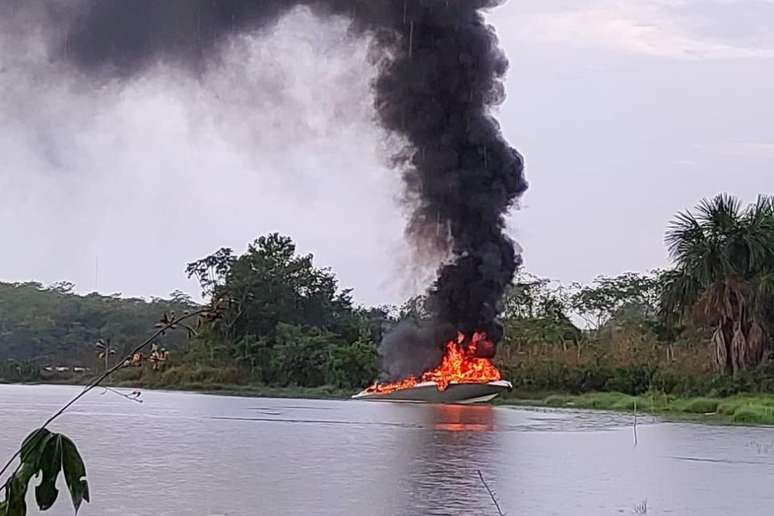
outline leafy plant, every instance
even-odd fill
[[[1,477],[18,457],[20,462],[3,484],[4,498],[0,505],[0,516],[27,516],[26,496],[29,484],[33,477],[39,476],[41,480],[35,491],[36,502],[42,511],[49,509],[59,496],[56,484],[59,474],[63,472],[76,514],[84,500],[89,502],[89,492],[84,463],[73,441],[61,434],[50,432],[47,427],[79,400],[122,367],[123,362],[171,330],[185,328],[191,333],[196,333],[196,329],[188,324],[189,319],[198,318],[197,327],[209,324],[220,317],[222,307],[215,303],[212,307],[191,312],[185,312],[180,316],[165,312],[156,326],[157,330],[151,336],[136,347],[123,359],[96,378],[75,396],[46,420],[42,426],[30,434],[23,442],[20,448],[0,470]]]
[[[56,486],[60,473],[63,473],[75,512],[77,513],[83,501],[90,501],[85,465],[74,442],[62,434],[51,432],[44,428],[39,428],[30,434],[22,443],[19,468],[6,480],[4,487],[4,499],[0,504],[0,516],[23,516],[27,515],[26,497],[31,480],[36,477],[40,477],[40,482],[35,489],[35,500],[40,510],[45,511],[52,507],[58,498],[59,492]]]

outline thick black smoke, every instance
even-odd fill
[[[495,343],[502,335],[496,320],[503,294],[521,261],[512,241],[504,233],[504,215],[526,187],[522,156],[506,142],[489,110],[505,98],[501,80],[508,66],[492,28],[485,24],[480,10],[502,3],[498,0],[79,0],[67,6],[67,27],[60,30],[58,56],[97,80],[120,79],[137,76],[159,61],[186,68],[195,74],[217,65],[221,47],[232,35],[257,31],[274,22],[292,8],[305,5],[321,15],[343,15],[352,20],[351,31],[371,36],[380,73],[374,85],[376,107],[382,126],[405,137],[406,146],[394,159],[403,172],[407,191],[414,210],[407,232],[418,246],[447,252],[450,256],[428,293],[428,308],[432,316],[429,329],[415,329],[410,339],[402,330],[385,339],[384,356],[393,375],[403,375],[414,365],[423,367],[427,361],[438,360],[439,335],[450,337],[458,330],[468,335],[483,329]],[[20,0],[1,0],[13,4],[20,5]]]

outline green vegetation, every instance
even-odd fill
[[[560,408],[576,408],[631,412],[635,410],[648,413],[677,417],[729,423],[774,425],[774,395],[736,396],[721,398],[708,398],[704,397],[684,398],[654,392],[636,396],[615,392],[603,392],[577,395],[552,395],[536,400],[520,400],[513,398],[505,399],[504,403],[528,405],[537,405]]]
[[[725,195],[700,203],[695,213],[678,214],[666,237],[677,268],[648,274],[625,274],[612,278],[600,277],[589,285],[564,285],[526,275],[519,277],[507,301],[505,313],[506,339],[497,355],[501,367],[521,393],[618,391],[635,396],[653,390],[683,396],[728,396],[741,393],[774,393],[774,365],[771,358],[771,336],[774,329],[774,208],[771,198],[762,198],[744,210],[738,201]],[[571,321],[584,321],[583,330],[574,326]]]
[[[161,313],[168,312],[181,313],[194,307],[190,297],[180,292],[173,292],[168,300],[155,298],[149,301],[133,298],[121,298],[118,294],[105,296],[94,293],[82,297],[73,293],[73,284],[64,282],[45,287],[39,283],[0,283],[0,378],[18,381],[36,379],[41,366],[52,365],[72,366],[77,365],[96,366],[95,344],[98,339],[110,339],[112,348],[124,355],[129,346],[146,338]],[[185,334],[170,334],[165,340],[165,345],[171,349],[177,349],[186,341]]]
[[[241,257],[226,249],[189,265],[188,274],[197,277],[210,300],[224,305],[219,321],[197,329],[195,339],[176,332],[164,336],[158,343],[170,351],[169,361],[158,372],[147,367],[122,369],[113,382],[163,388],[193,387],[211,390],[251,385],[304,392],[351,392],[373,381],[379,372],[376,344],[392,320],[385,309],[353,308],[349,291],[339,291],[334,275],[329,270],[314,268],[311,256],[297,256],[291,239],[274,234],[257,239]],[[83,297],[72,293],[72,284],[58,284],[48,288],[36,283],[0,284],[0,381],[37,381],[78,382],[105,368],[94,344],[100,339],[108,341],[118,357],[124,355],[131,345],[144,339],[161,313],[183,313],[198,307],[187,296],[175,292],[170,300],[141,300],[91,294]],[[86,367],[90,372],[75,374],[70,371],[60,374],[48,366]]]
[[[657,391],[669,396],[704,397],[685,412],[708,412],[706,400],[743,394],[774,393],[774,363],[771,359],[770,336],[774,330],[774,205],[767,197],[744,209],[734,198],[722,196],[701,203],[695,213],[681,213],[670,227],[667,240],[676,269],[598,278],[588,285],[565,285],[521,272],[504,301],[502,317],[505,333],[495,361],[521,397],[545,393],[619,392],[634,397]],[[350,291],[340,289],[332,271],[314,266],[312,255],[299,256],[291,239],[274,233],[257,239],[241,255],[225,248],[188,265],[187,274],[198,279],[207,300],[222,307],[217,320],[196,330],[192,339],[173,332],[160,342],[172,353],[157,371],[149,366],[123,369],[111,380],[115,384],[175,389],[186,388],[212,391],[290,393],[327,396],[349,394],[372,382],[378,374],[377,342],[401,319],[423,317],[423,297],[410,300],[402,307],[361,308],[353,304]],[[122,299],[118,296],[74,295],[70,283],[42,287],[40,283],[0,284],[0,381],[77,381],[94,373],[66,377],[41,367],[48,365],[77,365],[98,371],[106,368],[96,355],[94,342],[103,338],[120,355],[148,333],[160,312],[183,312],[197,308],[190,298],[178,292],[168,300]]]
[[[192,329],[191,322],[200,327],[218,318],[220,306],[215,305],[178,315],[165,313],[156,325],[156,330],[148,338],[136,343],[115,365],[108,367],[54,413],[37,429],[32,432],[22,443],[20,447],[0,469],[0,479],[7,471],[11,471],[2,483],[3,499],[0,503],[0,516],[27,516],[26,497],[32,478],[39,480],[35,490],[35,498],[40,511],[46,511],[51,508],[58,498],[57,480],[62,472],[76,515],[83,501],[89,502],[90,498],[85,465],[75,444],[63,434],[53,433],[47,428],[78,401],[123,367],[124,362],[155,341],[159,337],[180,328]],[[15,470],[9,468],[18,460]]]
[[[0,502],[0,516],[25,516],[27,512],[26,497],[31,480],[35,477],[40,478],[35,491],[35,499],[40,511],[46,511],[56,502],[59,492],[56,486],[58,477],[62,472],[76,515],[83,501],[89,502],[89,491],[84,463],[74,442],[62,434],[50,432],[43,427],[32,432],[22,443],[19,454],[20,462],[16,470],[9,476],[4,485],[4,500]]]
[[[188,265],[187,274],[198,279],[209,305],[203,308],[178,291],[168,300],[123,299],[119,296],[75,295],[72,284],[0,283],[0,381],[80,381],[92,377],[91,369],[104,372],[28,438],[0,475],[18,458],[18,467],[6,478],[0,516],[26,515],[26,494],[33,475],[41,479],[35,498],[41,510],[49,508],[57,499],[56,479],[62,472],[76,510],[88,496],[85,467],[74,444],[67,437],[49,432],[45,427],[87,392],[109,379],[111,385],[194,390],[258,396],[343,397],[372,382],[379,373],[377,343],[400,319],[424,316],[424,298],[412,299],[402,307],[354,307],[349,290],[341,290],[332,271],[315,267],[311,255],[298,256],[291,238],[273,234],[256,239],[241,256],[226,248]],[[672,270],[598,278],[589,285],[565,285],[521,273],[506,297],[502,316],[505,332],[496,360],[503,374],[514,383],[515,393],[502,402],[540,404],[549,406],[647,412],[747,424],[774,424],[774,366],[770,343],[774,325],[774,201],[764,197],[745,209],[732,197],[720,196],[700,204],[696,211],[679,214],[667,233],[667,244],[677,267]],[[169,359],[151,366],[139,359],[135,368],[130,359],[147,346],[162,344],[172,353]],[[49,365],[80,366],[68,378]],[[149,340],[150,323],[164,314]],[[188,339],[173,329],[188,329]],[[110,349],[123,359],[111,359]],[[196,315],[198,325],[187,325]]]
[[[248,383],[282,387],[319,387],[329,385],[344,389],[355,389],[372,382],[378,374],[376,344],[391,320],[386,309],[354,308],[349,290],[340,291],[332,271],[315,267],[311,255],[297,256],[291,238],[274,234],[258,238],[242,256],[235,256],[231,249],[222,249],[210,256],[189,264],[188,275],[197,277],[206,296],[225,307],[221,318],[202,332],[191,344],[185,360],[193,369],[166,370],[163,375],[178,376],[181,381],[210,381],[214,383]],[[216,370],[234,372],[232,377],[218,380]],[[203,367],[213,368],[211,377],[204,374]]]
[[[774,199],[761,196],[756,203],[743,210],[738,200],[729,196],[721,195],[711,200],[706,200],[699,204],[695,212],[680,213],[670,226],[667,236],[669,250],[677,267],[668,273],[663,291],[662,309],[666,318],[676,318],[691,310],[693,317],[713,328],[714,360],[719,371],[732,373],[756,367],[765,360],[768,337],[774,329]]]

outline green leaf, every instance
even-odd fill
[[[12,490],[9,495],[8,507],[7,512],[7,516],[27,516],[27,512],[26,503],[24,497],[24,493],[26,493],[26,489],[22,494],[17,494],[17,490]]]
[[[76,515],[83,501],[89,502],[90,500],[88,484],[86,478],[86,471],[84,463],[75,444],[68,438],[61,435],[62,463],[62,467]]]
[[[7,516],[26,516],[27,512],[27,508],[25,500],[29,481],[36,472],[34,465],[27,462],[23,462],[16,473],[9,479],[6,485],[6,498],[7,508],[6,512]]]
[[[5,485],[5,500],[0,506],[0,516],[26,516],[27,509],[25,500],[29,482],[39,469],[38,465],[44,448],[49,441],[52,435],[47,429],[36,429],[23,442],[20,449],[20,465],[18,469],[7,481]]]
[[[0,504],[0,516],[27,516],[26,496],[31,478],[39,474],[42,480],[35,490],[36,501],[41,511],[46,511],[54,504],[58,496],[56,485],[60,472],[64,472],[65,480],[68,487],[76,514],[84,500],[89,502],[89,494],[85,466],[75,444],[68,438],[61,434],[52,433],[44,429],[38,429],[30,434],[23,442],[20,451],[20,466],[8,480],[5,485],[5,499]]]
[[[63,437],[59,434],[55,434],[48,440],[40,456],[37,467],[41,474],[41,482],[35,489],[36,501],[41,511],[45,511],[53,505],[58,496],[58,490],[56,487],[56,483],[62,468],[62,441]]]
[[[21,462],[26,462],[32,464],[37,464],[42,451],[53,434],[45,428],[41,428],[31,432],[27,438],[23,442],[21,447],[20,458]]]

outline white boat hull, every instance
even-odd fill
[[[484,403],[490,401],[503,392],[512,390],[512,384],[505,380],[499,380],[486,383],[453,383],[443,390],[438,390],[436,382],[424,382],[407,389],[403,389],[387,393],[373,393],[365,390],[353,396],[353,399],[368,401],[382,401],[428,403],[450,403],[465,404]]]

